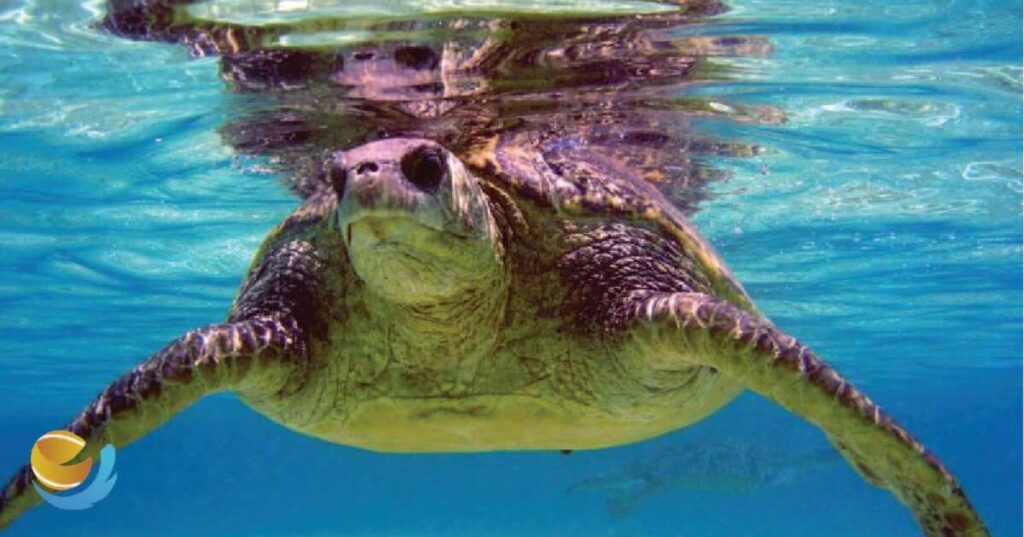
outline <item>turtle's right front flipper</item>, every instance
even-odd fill
[[[273,390],[275,385],[285,385],[295,362],[303,357],[305,343],[295,322],[285,316],[265,316],[232,323],[215,325],[188,332],[121,377],[97,396],[66,428],[87,441],[85,456],[95,456],[104,445],[123,446],[159,427],[172,416],[207,394],[217,391],[259,385],[260,389]],[[32,485],[35,477],[27,464],[0,492],[0,529],[24,512],[42,501]]]

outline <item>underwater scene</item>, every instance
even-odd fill
[[[665,0],[12,0],[0,2],[0,528],[4,536],[941,536],[1022,535],[1022,6],[1010,0]]]

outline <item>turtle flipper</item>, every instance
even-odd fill
[[[255,387],[272,391],[274,385],[283,385],[294,368],[290,366],[292,359],[303,355],[303,341],[294,322],[282,317],[267,316],[232,323],[215,325],[188,332],[118,379],[97,396],[66,428],[86,440],[87,446],[83,456],[95,456],[104,445],[123,446],[156,429],[172,416],[207,394],[220,390]],[[26,465],[0,491],[0,528],[4,527],[25,511],[42,501],[32,485],[35,478],[30,467]]]
[[[766,320],[718,298],[700,293],[640,293],[631,300],[630,316],[640,322],[644,338],[653,338],[658,348],[670,348],[684,360],[712,367],[818,426],[851,464],[872,484],[888,489],[902,502],[910,507],[924,532],[928,537],[987,536],[988,532],[954,477],[936,458],[882,410],[806,347],[775,328]]]

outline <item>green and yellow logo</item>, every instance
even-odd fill
[[[100,465],[95,477],[87,486],[73,493],[57,495],[49,491],[64,492],[76,489],[84,483],[93,468],[93,459],[90,457],[78,462],[71,463],[86,447],[86,440],[71,432],[62,430],[48,432],[39,438],[32,447],[30,458],[30,464],[36,479],[35,488],[44,501],[62,509],[79,510],[88,508],[108,495],[116,482],[116,476],[113,471],[116,456],[113,446],[108,444],[100,451]]]

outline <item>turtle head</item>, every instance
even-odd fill
[[[492,292],[502,273],[502,253],[488,201],[477,180],[450,151],[435,143],[424,139],[398,138],[374,142],[332,156],[332,169],[344,179],[335,182],[341,192],[338,222],[355,272],[373,292],[393,302],[414,304],[446,302],[479,293]]]

